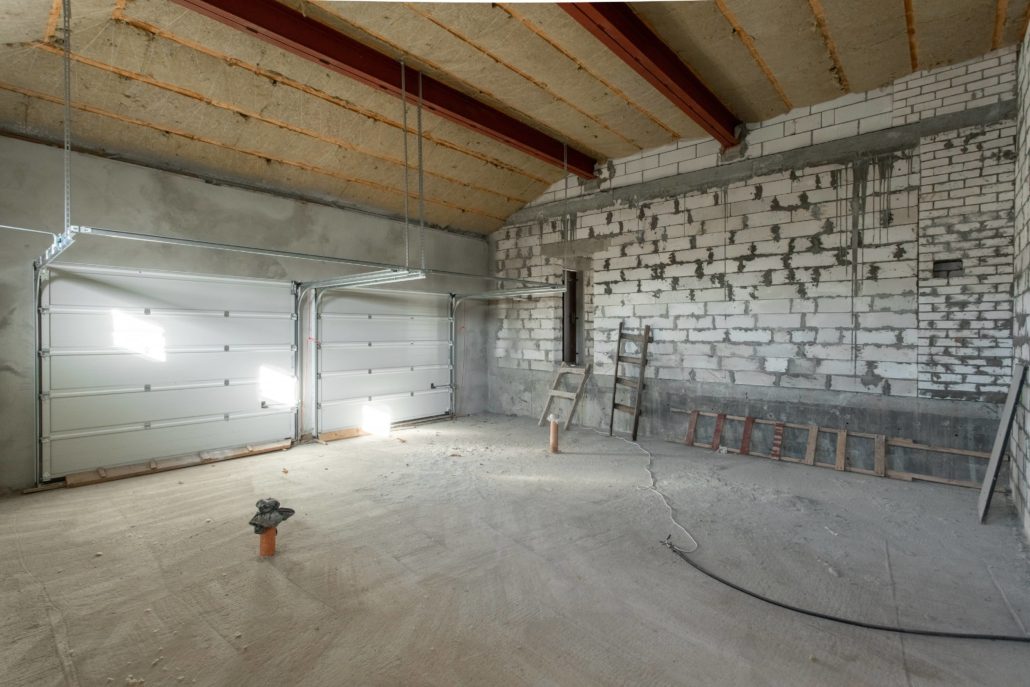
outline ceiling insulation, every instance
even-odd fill
[[[87,148],[125,159],[225,180],[356,205],[396,215],[403,213],[405,167],[400,100],[165,0],[73,0],[74,142]],[[705,134],[699,126],[558,7],[550,4],[339,3],[280,0],[312,17],[542,131],[605,160]],[[633,4],[634,10],[739,118],[754,122],[852,91],[875,89],[912,71],[904,0],[707,0]],[[486,234],[564,175],[561,169],[457,123],[426,113],[424,145],[427,220],[435,225]],[[61,139],[61,59],[60,0],[4,0],[0,14],[0,131],[48,141]],[[914,50],[920,69],[961,61],[1021,39],[1030,0],[911,0]],[[410,198],[416,192],[414,110],[409,112]]]

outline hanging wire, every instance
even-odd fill
[[[425,242],[425,216],[424,180],[423,141],[423,126],[422,122],[423,96],[422,74],[419,70],[418,78],[417,134],[418,178],[419,208],[420,236],[419,241],[421,257],[421,269],[426,269]]]
[[[63,77],[64,96],[63,167],[64,201],[64,230],[68,231],[71,225],[71,41],[70,34],[71,0],[63,0],[62,4],[63,12]]]
[[[410,168],[408,156],[408,132],[406,78],[406,66],[403,56],[401,60],[401,88],[403,135],[404,151],[404,222],[405,244],[405,268],[410,267],[409,234],[409,186]]]
[[[563,142],[563,159],[564,181],[563,216],[563,237],[564,241],[563,252],[563,269],[569,270],[571,242],[572,238],[571,233],[571,219],[568,212],[568,184],[569,180],[568,165],[568,144]]]

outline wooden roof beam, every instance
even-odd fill
[[[178,4],[217,20],[234,28],[248,32],[265,41],[310,61],[397,97],[401,95],[401,62],[273,0],[172,0]],[[596,159],[533,127],[428,76],[422,74],[423,108],[437,115],[502,142],[559,168],[565,168],[566,158],[568,170],[583,178],[594,178]],[[420,74],[419,70],[404,66],[408,101],[415,104],[418,100],[417,85]]]
[[[633,11],[626,3],[618,2],[600,3],[559,3],[561,8],[650,83],[725,147],[734,146],[739,142],[736,131],[740,122],[682,61]]]

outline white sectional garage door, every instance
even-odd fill
[[[42,478],[50,479],[85,470],[143,462],[155,458],[280,440],[294,436],[297,391],[295,365],[295,304],[292,283],[220,278],[103,268],[51,267],[43,286],[41,324],[43,413],[42,436]]]
[[[343,290],[326,292],[322,297],[318,317],[318,432],[323,433],[361,427],[367,413],[396,422],[442,415],[450,411],[450,328],[447,297],[440,295]]]

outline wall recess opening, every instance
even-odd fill
[[[933,262],[932,273],[933,278],[948,278],[952,276],[958,277],[964,274],[962,259],[947,259],[945,260],[936,260]]]

